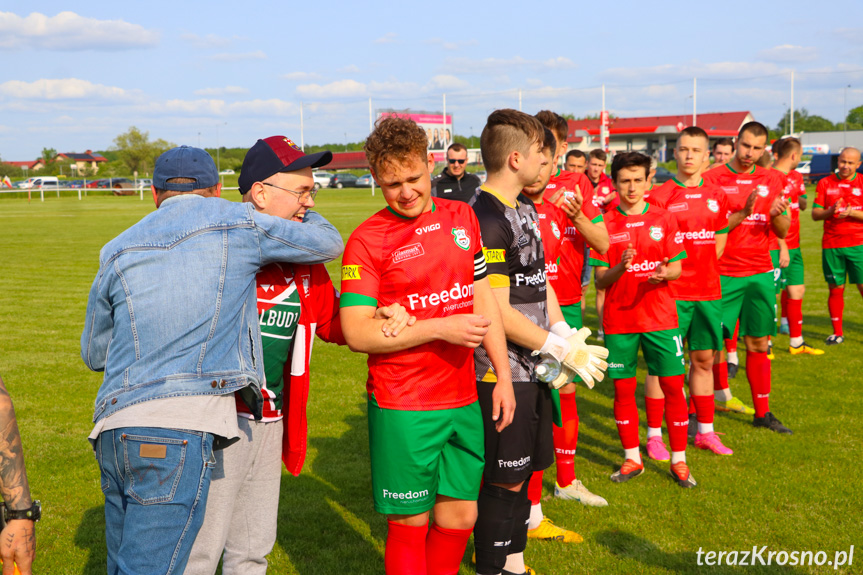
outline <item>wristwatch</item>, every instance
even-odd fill
[[[8,503],[3,503],[3,515],[5,521],[21,519],[28,519],[35,522],[41,520],[41,501],[35,500],[30,508],[22,510],[13,510],[8,507]]]

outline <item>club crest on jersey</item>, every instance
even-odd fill
[[[561,235],[560,229],[556,223],[557,222],[551,222],[551,228],[552,232],[556,239],[560,239]]]
[[[655,241],[661,241],[664,235],[662,228],[658,226],[651,226],[649,229],[649,237]]]
[[[708,199],[707,204],[708,209],[714,213],[718,213],[719,209],[719,205],[717,201],[714,199]]]
[[[471,241],[464,227],[456,227],[452,228],[451,232],[454,238],[455,244],[460,248],[464,250],[469,250]]]
[[[767,197],[769,194],[769,190],[767,186],[763,185],[758,185],[757,188],[757,194],[761,197]]]

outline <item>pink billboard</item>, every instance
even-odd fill
[[[400,117],[412,120],[422,127],[426,132],[429,144],[429,150],[434,152],[436,162],[445,160],[445,150],[452,142],[452,116],[432,113],[403,111],[378,111],[378,118],[387,117]]]

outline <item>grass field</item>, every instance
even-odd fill
[[[526,561],[542,575],[585,573],[863,573],[863,486],[857,468],[863,446],[863,344],[863,304],[853,287],[846,292],[845,344],[820,357],[789,357],[787,336],[777,337],[771,408],[795,433],[788,437],[753,428],[747,416],[717,414],[717,429],[736,454],[725,458],[690,448],[689,461],[699,487],[682,491],[669,478],[666,465],[646,461],[646,474],[624,485],[612,484],[607,477],[623,459],[612,412],[613,388],[608,380],[592,390],[579,389],[580,437],[575,470],[587,486],[610,501],[609,508],[596,509],[548,498],[543,504],[547,516],[585,536],[582,545],[529,542]],[[0,371],[15,402],[34,497],[43,500],[44,520],[38,524],[37,574],[105,573],[103,501],[96,464],[88,442],[93,402],[102,377],[85,369],[78,352],[88,290],[98,266],[98,251],[104,243],[154,209],[150,198],[89,197],[84,200],[47,198],[45,203],[0,199]],[[372,509],[364,394],[365,357],[319,341],[315,344],[310,411],[310,454],[301,477],[283,476],[277,545],[271,556],[270,572],[303,574],[382,573],[386,522]],[[697,551],[743,551],[767,545],[769,551],[825,551],[829,560],[854,545],[856,551],[852,567],[698,567]],[[804,336],[819,348],[831,330],[826,308],[826,286],[820,272],[820,230],[806,212],[802,222],[808,291],[804,304]],[[347,236],[360,222],[383,205],[380,194],[370,199],[368,190],[325,190],[319,195],[318,209]],[[749,403],[749,392],[742,369],[731,388]],[[586,325],[595,329],[597,321],[590,294]],[[553,487],[553,469],[545,475],[546,492]],[[461,573],[473,573],[467,561]],[[336,278],[337,262],[329,266]]]

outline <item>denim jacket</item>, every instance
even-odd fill
[[[128,406],[150,400],[168,397],[234,393],[238,390],[259,419],[261,400],[260,383],[263,379],[262,345],[257,316],[255,277],[260,267],[272,262],[321,263],[336,259],[344,248],[339,232],[320,215],[308,211],[302,224],[256,212],[250,203],[237,203],[191,194],[167,198],[158,209],[108,243],[100,252],[100,268],[90,291],[81,346],[82,359],[91,370],[105,372],[95,403],[94,422]]]

